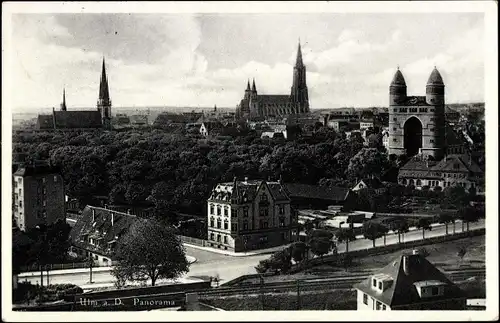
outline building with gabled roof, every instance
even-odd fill
[[[466,310],[466,297],[463,291],[451,281],[438,269],[425,258],[415,251],[411,254],[403,254],[392,262],[354,287],[357,291],[357,310]]]
[[[216,185],[207,201],[208,215],[208,245],[213,247],[237,252],[241,251],[270,248],[290,243],[292,239],[292,230],[296,229],[297,223],[295,215],[290,206],[290,197],[281,183],[261,180],[249,180],[239,181],[235,178],[233,182],[221,183]]]
[[[134,215],[104,208],[87,205],[73,226],[70,232],[70,239],[72,246],[72,251],[80,255],[92,257],[99,265],[109,266],[114,257],[117,241],[127,233],[131,225],[137,221],[146,221],[145,219],[139,218]]]
[[[48,115],[38,115],[36,126],[36,130],[74,130],[97,129],[112,129],[111,120],[112,120],[111,107],[111,102],[109,94],[109,89],[104,58],[103,58],[98,100],[96,110],[67,110],[65,90],[63,88],[63,100],[60,106],[60,111],[57,111],[53,108],[52,114]]]

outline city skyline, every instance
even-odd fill
[[[340,14],[336,13],[274,14],[66,14],[27,14],[13,16],[13,88],[22,88],[37,95],[14,96],[14,112],[29,112],[42,107],[57,107],[62,99],[62,92],[65,87],[68,108],[82,106],[93,107],[97,99],[100,63],[104,55],[108,66],[110,93],[114,106],[207,106],[235,107],[244,92],[247,80],[255,78],[259,93],[288,93],[292,79],[292,67],[300,37],[310,92],[311,109],[321,109],[348,106],[388,106],[388,86],[398,65],[403,72],[408,84],[408,90],[414,93],[424,93],[426,80],[435,64],[441,72],[447,87],[447,103],[484,101],[484,60],[483,45],[484,23],[482,14],[466,13]]]

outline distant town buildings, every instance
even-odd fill
[[[111,124],[112,117],[111,112],[111,103],[104,59],[103,58],[102,67],[102,72],[100,82],[99,95],[97,103],[97,110],[88,110],[84,111],[72,110],[68,110],[66,104],[65,90],[63,90],[63,101],[60,107],[60,111],[53,110],[51,115],[38,115],[36,129],[41,130],[71,130],[94,129],[111,129],[112,125]]]
[[[235,178],[233,182],[221,183],[214,188],[207,202],[208,214],[208,241],[210,246],[226,250],[241,251],[269,248],[289,243],[292,238],[292,231],[297,226],[290,205],[290,199],[281,183],[268,181],[250,180],[239,181]]]
[[[62,176],[57,168],[42,165],[38,166],[22,166],[15,171],[13,175],[13,213],[15,221],[20,230],[24,231],[32,229],[39,225],[49,225],[60,220],[65,221],[66,214],[65,201],[65,187]]]
[[[452,282],[439,270],[424,257],[415,252],[411,254],[404,254],[389,264],[377,273],[372,275],[362,282],[354,286],[357,291],[357,310],[364,310],[466,310],[466,298],[461,289]]]
[[[248,80],[244,96],[238,105],[236,111],[236,119],[250,119],[290,115],[295,114],[308,114],[310,110],[309,106],[308,91],[306,79],[306,67],[303,62],[300,43],[299,42],[296,61],[293,72],[293,81],[290,95],[268,95],[258,94],[254,79],[251,88]]]

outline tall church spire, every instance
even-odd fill
[[[257,92],[255,83],[255,79],[253,79],[252,90],[252,92]]]
[[[110,105],[109,89],[108,84],[105,66],[105,58],[103,57],[102,67],[102,71],[101,75],[99,93],[99,102],[103,105]]]
[[[247,81],[247,86],[246,90],[249,91],[251,90],[250,85],[249,78]]]
[[[298,67],[303,66],[303,62],[301,48],[300,39],[299,39],[297,55],[296,62],[295,66]]]
[[[67,111],[65,96],[65,88],[63,88],[63,99],[61,105],[61,111]]]

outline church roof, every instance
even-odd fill
[[[401,71],[398,69],[395,74],[391,83],[391,85],[401,85],[406,86],[406,83],[403,75]]]
[[[258,95],[257,97],[257,101],[262,104],[265,105],[269,105],[276,104],[280,105],[289,103],[290,101],[290,96],[288,95]]]
[[[102,127],[102,123],[101,116],[100,112],[96,110],[94,111],[84,111],[71,110],[67,111],[55,111],[53,112],[55,116],[56,128],[64,128],[98,128]]]
[[[383,291],[371,289],[372,276],[353,286],[358,289],[379,301],[392,307],[397,306],[403,306],[423,302],[417,290],[417,286],[424,285],[426,282],[431,284],[436,283],[445,284],[444,294],[440,296],[435,296],[426,300],[429,301],[436,301],[444,299],[457,298],[462,298],[466,296],[460,288],[447,278],[445,274],[438,269],[425,258],[421,255],[407,255],[403,254],[378,272],[377,275],[386,279],[391,279],[392,283],[388,288]],[[405,273],[403,257],[407,257],[408,265],[408,269]]]
[[[427,82],[427,85],[444,85],[444,83],[441,75],[437,69],[436,66],[431,73],[431,74]]]

